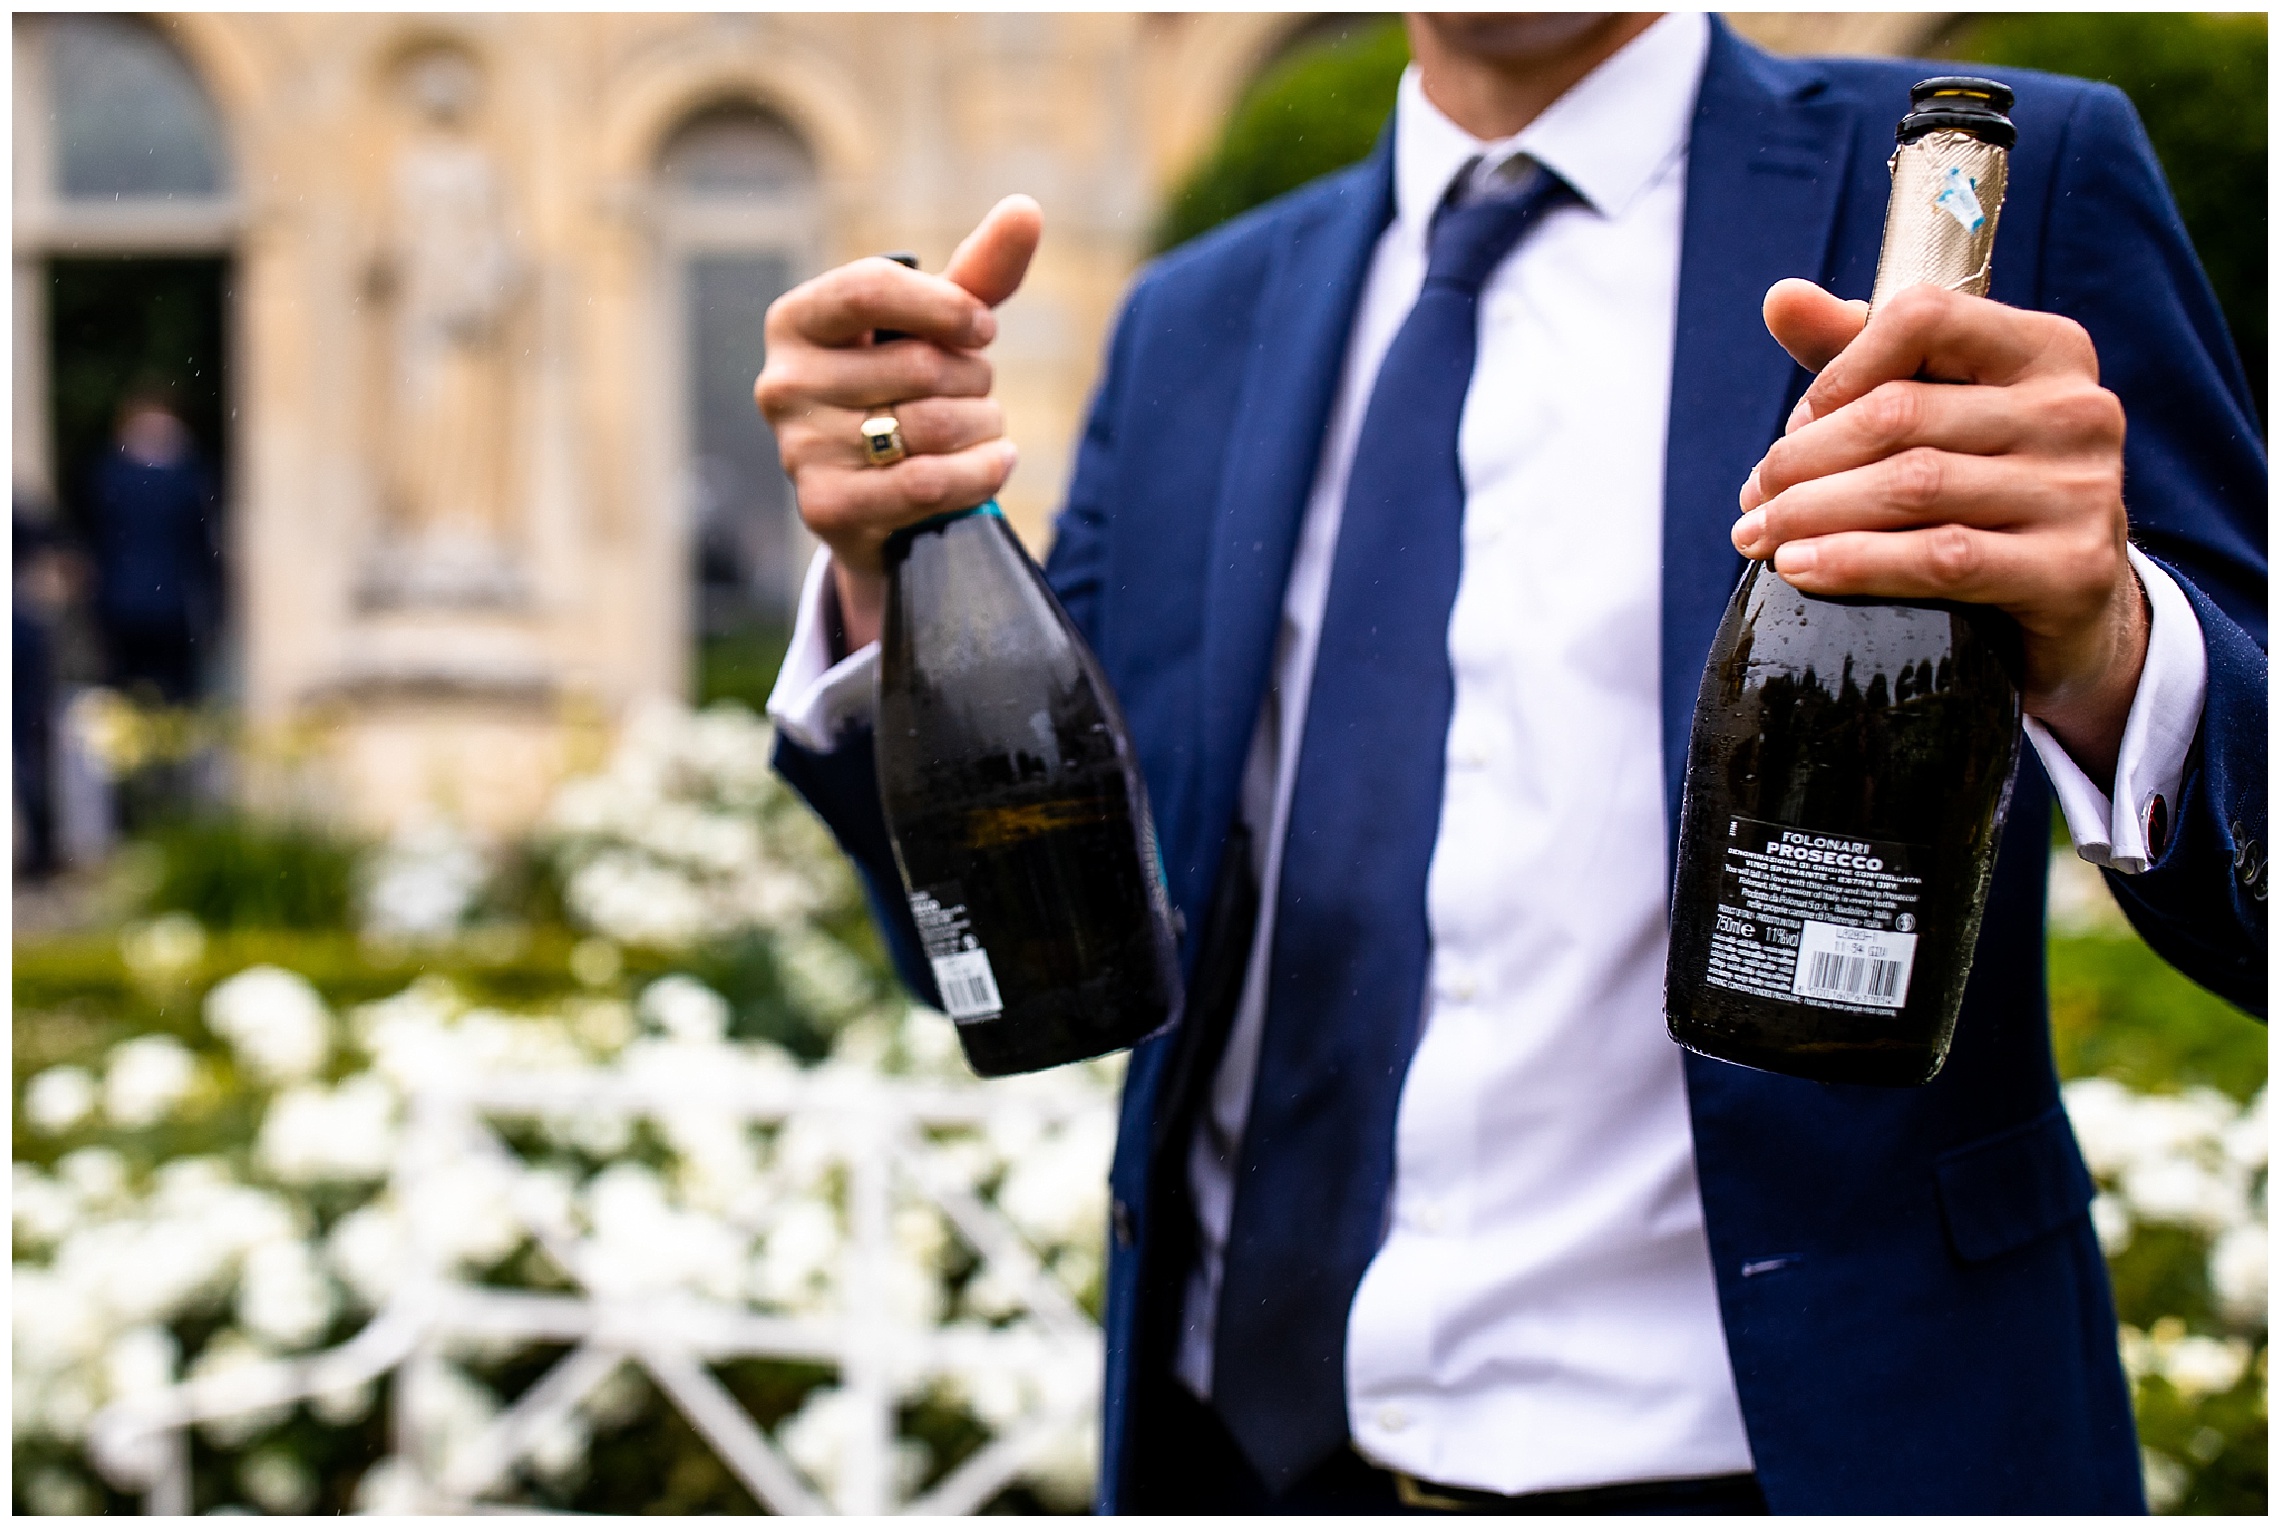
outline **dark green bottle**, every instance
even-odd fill
[[[1818,598],[1797,592],[1766,563],[1751,564],[1726,610],[1703,675],[1689,748],[1666,974],[1666,1009],[1672,1037],[1704,1055],[1819,1081],[1904,1085],[1930,1081],[1947,1056],[1971,963],[2021,742],[2016,628],[2000,613],[1977,607]],[[1893,162],[1893,191],[1873,305],[1903,286],[1926,280],[1983,296],[2012,133],[2009,89],[1990,81],[1944,78],[1918,84]]]
[[[1095,659],[993,504],[897,532],[885,549],[889,594],[878,677],[876,755],[881,798],[907,895],[943,999],[972,1068],[986,1076],[1033,1071],[1130,1046],[1173,1021],[1182,997],[1172,917],[1138,761],[1112,692]]]

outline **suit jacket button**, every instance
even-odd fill
[[[1112,1202],[1111,1219],[1114,1238],[1119,1248],[1130,1249],[1134,1243],[1133,1218],[1128,1204],[1122,1198]]]
[[[2236,880],[2257,901],[2266,901],[2268,891],[2267,860],[2262,847],[2252,838],[2245,835],[2242,824],[2236,820],[2230,826],[2236,841],[2234,860]]]

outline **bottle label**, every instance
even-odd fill
[[[953,882],[927,890],[910,892],[908,900],[923,947],[936,978],[945,1011],[959,1024],[997,1017],[1004,1008],[988,957],[972,930],[959,887]]]
[[[1706,980],[1713,986],[1801,1005],[1869,1015],[1893,1012],[1905,1005],[1912,973],[1921,878],[1910,870],[1917,846],[1818,833],[1737,816],[1730,819],[1717,920]]]

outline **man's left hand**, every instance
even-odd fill
[[[1769,290],[1763,312],[1772,335],[1817,378],[1742,490],[1733,544],[1809,594],[1952,600],[1996,606],[2016,619],[2025,641],[2021,700],[2095,782],[2109,784],[2145,657],[2150,621],[2142,589],[2127,559],[2127,517],[2122,498],[2124,413],[2116,397],[2098,384],[2098,357],[2086,332],[2071,320],[1919,285],[1896,293],[1869,322],[1865,303],[1841,301],[1807,281],[1791,279]]]

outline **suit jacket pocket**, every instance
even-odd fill
[[[2037,1118],[1941,1154],[1935,1162],[1939,1198],[1953,1248],[1965,1261],[1976,1262],[2002,1256],[2082,1216],[2096,1191],[2062,1106],[2056,1104]]]

